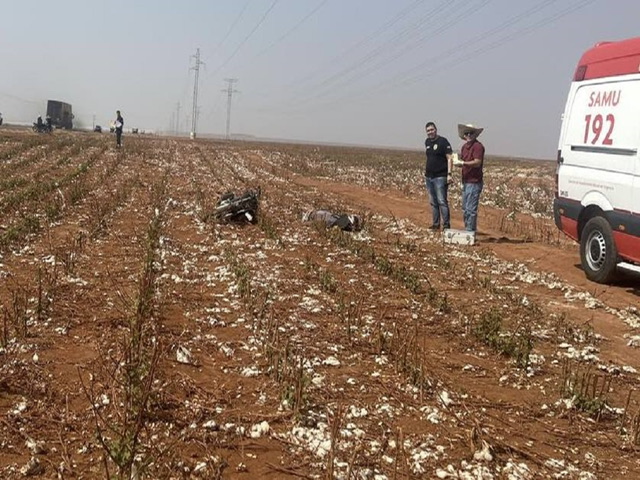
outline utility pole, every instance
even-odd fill
[[[197,127],[198,107],[197,103],[198,89],[199,76],[200,66],[204,64],[200,59],[200,50],[198,47],[195,56],[191,56],[195,58],[195,65],[191,69],[195,70],[194,88],[193,97],[192,124],[191,133],[190,135],[192,139],[196,138]]]
[[[232,94],[238,92],[238,90],[233,89],[233,83],[237,82],[239,79],[231,78],[227,78],[223,79],[228,83],[227,89],[223,89],[222,92],[227,92],[227,111],[226,134],[226,139],[229,140],[230,138],[230,130],[231,108]]]
[[[175,131],[176,135],[179,135],[180,131],[180,102],[178,102],[177,105],[177,109],[175,127]]]

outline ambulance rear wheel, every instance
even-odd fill
[[[580,254],[582,267],[588,279],[598,283],[608,283],[615,279],[618,260],[617,249],[613,237],[613,233],[611,227],[605,218],[598,216],[589,220],[582,231],[580,242]]]

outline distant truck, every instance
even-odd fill
[[[72,106],[69,104],[64,102],[53,100],[48,100],[47,105],[47,116],[51,118],[52,124],[55,128],[73,129],[73,121]]]

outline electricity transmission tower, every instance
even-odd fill
[[[181,107],[180,102],[177,102],[177,109],[175,127],[175,134],[178,135],[180,134],[180,109]]]
[[[238,90],[233,89],[233,83],[237,82],[239,79],[231,78],[227,78],[223,80],[225,80],[228,84],[227,88],[222,90],[222,92],[227,92],[227,111],[226,134],[226,140],[230,139],[230,131],[231,109],[231,105],[232,97],[233,93],[238,93]]]
[[[195,65],[190,69],[195,70],[195,73],[193,99],[192,119],[191,138],[194,139],[196,138],[198,111],[197,99],[198,93],[198,88],[200,65],[205,65],[200,59],[200,50],[198,47],[195,56],[191,56],[195,58]]]

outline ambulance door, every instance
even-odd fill
[[[636,222],[634,223],[640,224],[640,126],[639,124],[636,133],[636,145],[638,145],[635,157],[635,165],[633,182],[632,197],[632,208],[630,209],[632,213],[635,217]],[[637,229],[640,230],[640,227]]]

